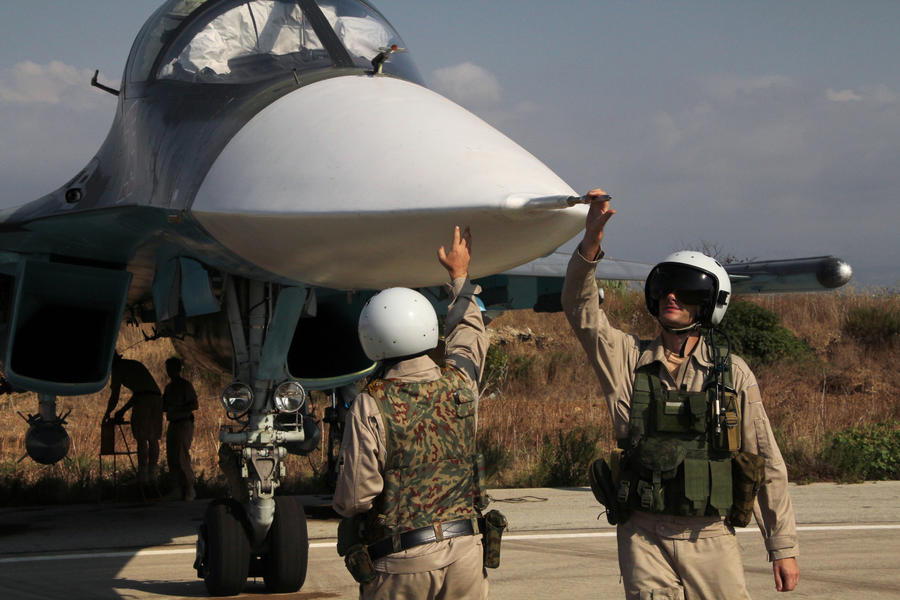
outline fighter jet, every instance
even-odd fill
[[[309,452],[319,434],[308,414],[306,391],[336,388],[365,376],[374,366],[360,349],[355,324],[360,309],[373,290],[395,285],[423,287],[440,285],[445,275],[435,258],[436,247],[458,224],[471,226],[480,244],[471,275],[495,274],[550,252],[577,232],[584,220],[584,207],[544,207],[576,193],[536,158],[472,114],[425,87],[403,40],[374,6],[362,0],[167,0],[147,21],[134,42],[119,89],[93,84],[119,97],[115,119],[102,147],[80,172],[53,193],[0,214],[0,288],[4,299],[2,361],[7,388],[38,392],[40,412],[29,419],[32,454],[49,463],[65,454],[64,418],[56,414],[55,397],[96,392],[106,383],[121,321],[154,324],[157,334],[181,337],[182,352],[226,365],[235,377],[221,398],[235,424],[221,432],[220,441],[238,457],[249,501],[212,505],[205,522],[197,566],[213,594],[237,593],[248,575],[262,575],[272,591],[294,591],[301,586],[307,564],[297,550],[306,536],[302,510],[275,497],[287,452]]]
[[[220,431],[220,441],[238,463],[247,501],[213,501],[202,526],[195,566],[212,595],[238,594],[248,576],[262,576],[272,592],[297,591],[305,580],[307,536],[303,509],[274,495],[283,476],[286,453],[308,453],[317,446],[319,433],[306,402],[308,390],[331,390],[336,408],[341,387],[359,380],[375,369],[359,345],[355,329],[359,311],[374,291],[396,285],[423,288],[439,305],[443,271],[433,254],[455,225],[470,225],[479,245],[470,272],[483,283],[486,305],[551,310],[558,304],[559,271],[521,265],[550,253],[582,229],[586,210],[574,190],[531,154],[466,110],[425,87],[404,41],[368,0],[167,0],[147,21],[135,39],[118,89],[92,81],[100,91],[118,95],[117,113],[105,142],[84,168],[56,191],[25,205],[0,212],[0,348],[5,388],[39,393],[39,413],[29,418],[30,454],[48,463],[64,456],[67,440],[55,397],[94,393],[106,384],[121,322],[153,324],[155,335],[176,337],[181,352],[195,360],[225,366],[235,378],[222,393],[222,405],[234,424]],[[607,262],[611,277],[641,279],[649,266]],[[749,280],[771,275],[772,269],[742,275]]]

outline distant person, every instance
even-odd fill
[[[166,435],[166,452],[168,467],[176,482],[176,487],[168,496],[191,501],[196,498],[190,452],[194,430],[194,412],[199,408],[197,396],[192,384],[181,376],[183,364],[179,358],[171,357],[165,363],[166,372],[170,380],[165,389],[163,396],[163,405],[168,423]]]
[[[123,358],[117,351],[113,357],[110,381],[110,396],[103,420],[107,421],[118,403],[122,385],[133,393],[126,404],[115,413],[115,421],[122,421],[126,412],[131,409],[131,429],[137,445],[138,471],[138,481],[141,486],[156,482],[159,456],[159,443],[162,433],[162,398],[159,388],[151,374],[141,362]]]
[[[382,361],[380,372],[351,404],[347,415],[339,457],[340,468],[332,507],[344,518],[338,528],[338,550],[360,587],[360,599],[482,599],[488,597],[487,565],[483,544],[495,539],[496,547],[488,546],[487,558],[499,552],[499,533],[480,536],[479,518],[487,496],[477,473],[476,422],[478,384],[489,342],[475,295],[480,289],[468,280],[471,240],[468,229],[461,235],[457,226],[449,252],[441,246],[438,258],[451,277],[450,300],[445,326],[445,367],[438,366],[427,353],[438,346],[438,322],[432,305],[421,293],[405,288],[391,288],[374,295],[365,306],[359,320],[359,335],[364,351],[371,360]],[[491,518],[493,511],[484,518],[497,525]]]
[[[663,328],[657,339],[643,341],[612,327],[600,306],[594,268],[605,253],[600,249],[606,223],[616,211],[609,209],[609,197],[602,189],[594,189],[583,239],[569,262],[562,298],[563,309],[596,372],[611,415],[619,448],[608,465],[599,460],[591,468],[592,487],[616,524],[620,569],[627,599],[670,598],[731,600],[749,598],[734,526],[746,526],[753,514],[760,527],[778,591],[792,591],[799,581],[798,541],[794,514],[787,487],[787,471],[762,403],[756,379],[744,360],[734,355],[713,328],[721,322],[731,297],[728,273],[714,259],[697,252],[676,252],[652,269],[645,284],[646,307]]]

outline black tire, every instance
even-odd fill
[[[230,596],[240,594],[247,579],[250,556],[250,546],[248,536],[242,522],[242,506],[236,502],[210,504],[205,515],[206,537],[205,571],[204,579],[208,593],[212,596]]]
[[[309,543],[306,518],[302,506],[298,505],[292,497],[276,497],[274,517],[268,536],[268,556],[264,558],[264,580],[267,593],[290,593],[298,591],[304,583],[307,572]]]

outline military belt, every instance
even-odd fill
[[[477,532],[473,527],[473,519],[461,519],[437,524],[430,526],[404,532],[398,535],[385,538],[368,546],[368,552],[372,560],[376,560],[393,553],[419,546],[425,544],[461,536],[476,535],[483,527],[483,519],[478,519],[479,528]],[[442,534],[439,539],[437,532],[438,528]],[[395,545],[395,538],[399,538],[399,543]]]

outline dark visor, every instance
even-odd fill
[[[654,268],[648,277],[646,288],[647,296],[657,302],[669,293],[674,292],[679,301],[686,304],[699,305],[712,298],[717,287],[714,279],[709,275],[694,268],[676,264],[661,264]]]

